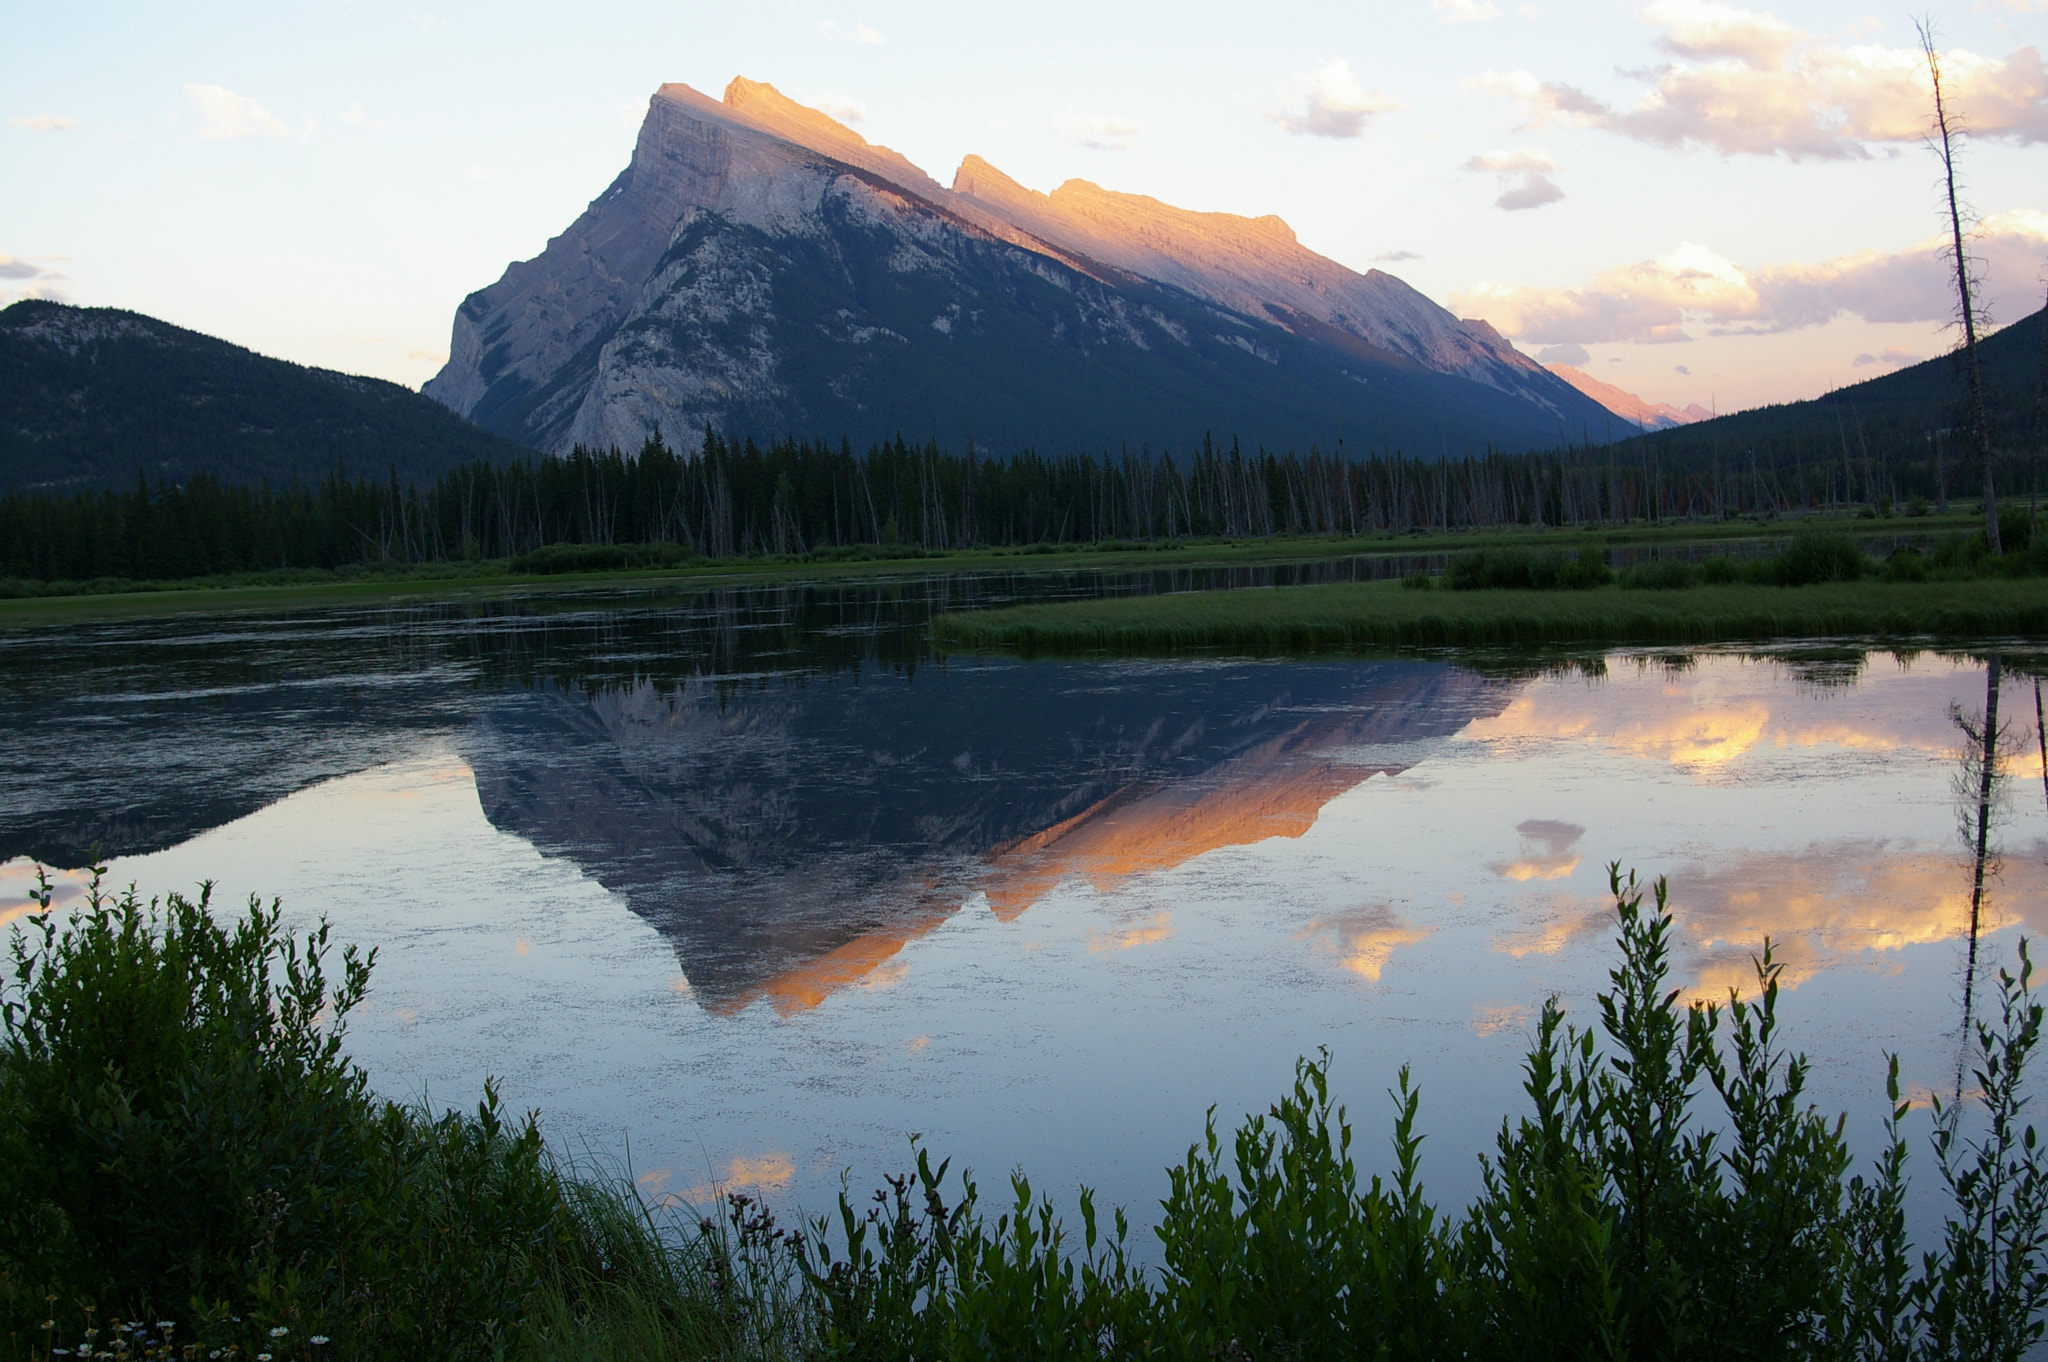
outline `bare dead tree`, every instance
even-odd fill
[[[2048,445],[2048,303],[2044,303],[2041,319],[2041,346],[2035,410],[2035,438],[2031,448],[2030,465],[2029,520],[2029,544],[2031,549],[2037,529],[2037,509],[2040,457],[2044,445]]]
[[[1984,507],[1988,548],[1994,556],[2002,555],[1988,425],[1977,339],[1979,315],[1973,298],[1970,259],[1967,251],[1963,218],[1958,196],[1956,158],[1965,129],[1959,115],[1949,108],[1943,84],[1936,36],[1930,18],[1923,17],[1915,21],[1930,78],[1934,103],[1934,118],[1927,142],[1942,163],[1943,185],[1951,230],[1951,254],[1958,292],[1958,313],[1964,336],[1965,390],[1961,423],[1969,452],[1981,459],[1984,477]]]

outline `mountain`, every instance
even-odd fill
[[[1645,430],[1660,430],[1711,418],[1712,413],[1695,403],[1684,409],[1676,408],[1667,403],[1651,403],[1614,385],[1608,384],[1572,366],[1552,363],[1548,369],[1622,420]]]
[[[474,774],[479,805],[493,826],[574,865],[658,929],[672,945],[698,1004],[726,1014],[761,1000],[788,1014],[873,971],[981,893],[996,916],[1011,921],[1061,884],[1091,883],[1100,891],[1133,876],[1166,870],[1211,850],[1303,835],[1328,801],[1378,775],[1414,766],[1475,718],[1500,713],[1515,688],[1433,661],[1385,661],[1276,668],[1251,663],[1147,671],[1083,663],[1024,663],[922,671],[916,679],[767,675],[739,691],[709,676],[670,690],[651,683],[535,688],[492,695],[451,743]]]
[[[442,406],[396,384],[285,362],[133,312],[33,300],[18,302],[0,315],[0,488],[66,488],[132,484],[139,470],[176,483],[201,470],[229,482],[317,482],[340,463],[353,473],[385,478],[394,468],[402,482],[428,480],[455,466],[481,459],[499,461],[531,452],[454,416]]]
[[[1866,460],[1934,466],[1937,434],[1954,478],[1964,452],[1948,434],[1955,425],[1962,385],[1960,356],[1946,354],[1809,400],[1759,407],[1639,437],[1671,466],[1707,467],[1717,460],[1754,460],[1764,466],[1849,457],[1860,466]],[[2011,323],[1978,343],[1993,447],[2004,455],[2017,455],[2039,447],[2044,437],[2040,396],[2048,375],[2048,309]]]
[[[638,444],[657,427],[688,449],[707,423],[731,435],[887,440],[897,434],[998,453],[1197,443],[1207,432],[1280,446],[1404,447],[1412,454],[1551,445],[1604,428],[1607,410],[1517,351],[1483,322],[1461,321],[1390,274],[1357,274],[1302,247],[1282,220],[1186,211],[1077,180],[1037,195],[971,156],[946,188],[902,157],[762,84],[735,79],[720,103],[680,84],[654,94],[629,166],[565,233],[460,305],[447,366],[423,391],[492,431],[547,449]]]

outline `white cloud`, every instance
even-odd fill
[[[370,118],[359,101],[351,101],[349,105],[340,112],[339,117],[344,124],[375,130],[383,130],[385,125],[381,122]]]
[[[72,130],[76,125],[75,120],[69,117],[46,115],[37,115],[10,118],[8,122],[10,126],[44,132],[58,132]]]
[[[1857,355],[1853,361],[1854,367],[1882,366],[1895,368],[1918,363],[1924,357],[1913,353],[1900,346],[1890,346],[1877,354],[1863,353]]]
[[[1483,316],[1507,336],[1538,344],[1653,343],[1691,340],[1696,326],[1713,335],[1771,334],[1821,325],[1845,313],[1878,323],[1945,323],[1953,316],[1953,295],[1939,236],[1895,252],[1867,250],[1811,265],[1797,263],[1744,269],[1700,244],[1684,243],[1665,256],[1604,272],[1585,285],[1560,288],[1481,283],[1451,299],[1459,316]],[[1970,247],[1983,266],[1979,297],[1990,300],[1995,314],[2004,299],[2021,313],[2033,310],[2041,257],[2048,244],[2048,213],[2021,209],[1984,220]]]
[[[1441,22],[1449,24],[1480,22],[1487,22],[1500,16],[1501,11],[1488,0],[1431,0],[1431,9],[1442,16]]]
[[[865,45],[881,45],[885,38],[879,31],[867,24],[861,23],[846,27],[834,21],[827,20],[819,23],[819,30],[828,40],[836,42],[845,41]]]
[[[1406,249],[1398,249],[1393,251],[1385,252],[1373,258],[1377,261],[1394,263],[1420,260],[1426,258],[1420,254]]]
[[[1057,116],[1053,121],[1055,129],[1065,139],[1082,146],[1098,150],[1125,151],[1134,149],[1145,129],[1141,124],[1126,119],[1096,115],[1080,115],[1068,114]]]
[[[1538,352],[1535,357],[1539,363],[1546,365],[1561,364],[1575,367],[1582,366],[1590,361],[1590,354],[1584,347],[1576,344],[1566,344],[1548,346]]]
[[[1512,151],[1501,150],[1475,155],[1464,164],[1464,169],[1475,172],[1494,173],[1502,179],[1503,191],[1495,201],[1496,206],[1508,211],[1534,209],[1565,198],[1564,191],[1549,177],[1560,169],[1552,157],[1544,152],[1521,149]]]
[[[1527,71],[1485,72],[1467,85],[1523,105],[1528,127],[1562,124],[1597,128],[1658,146],[1701,146],[1727,154],[1785,155],[1795,160],[1867,157],[1873,145],[1919,142],[1924,133],[1931,100],[1924,61],[1919,49],[1850,44],[1800,30],[1768,14],[1705,0],[1659,0],[1641,11],[1642,22],[1657,31],[1656,44],[1678,60],[1635,74],[1651,86],[1626,108],[1571,85],[1541,79]],[[2000,60],[1957,49],[1942,54],[1945,82],[1974,134],[2029,143],[2048,141],[2048,72],[2036,47],[2022,46]]]
[[[822,91],[806,101],[813,108],[842,123],[864,122],[869,115],[863,103],[853,98],[839,96],[828,90]]]
[[[285,138],[290,134],[284,124],[253,99],[237,95],[220,86],[189,84],[184,87],[188,101],[201,115],[200,137],[210,139],[240,139],[258,136]]]
[[[1332,138],[1354,138],[1361,135],[1375,114],[1403,107],[1389,96],[1361,88],[1343,58],[1328,61],[1309,73],[1291,79],[1283,88],[1284,108],[1268,115],[1287,132]]]

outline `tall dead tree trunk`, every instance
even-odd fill
[[[1981,460],[1984,480],[1983,502],[1988,549],[1995,557],[2002,554],[1987,415],[1977,343],[1977,313],[1972,294],[1969,261],[1959,203],[1955,157],[1963,132],[1961,121],[1947,106],[1935,36],[1930,19],[1915,21],[1930,76],[1934,105],[1934,125],[1928,141],[1942,162],[1944,191],[1951,229],[1951,249],[1959,300],[1958,311],[1964,334],[1965,390],[1962,424],[1969,452]]]
[[[2030,551],[2037,531],[2037,509],[2040,457],[2044,445],[2048,445],[2048,303],[2044,303],[2044,309],[2041,318],[2041,345],[2035,409],[2035,436],[2032,446],[2030,473],[2029,512],[2029,543]]]

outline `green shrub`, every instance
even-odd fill
[[[1298,1062],[1292,1094],[1222,1138],[1214,1120],[1171,1177],[1157,1232],[1164,1264],[1156,1279],[1131,1272],[1122,1230],[1101,1241],[1085,1195],[1083,1252],[1060,1259],[1060,1223],[1019,1177],[1013,1211],[990,1224],[977,1212],[971,1180],[954,1203],[925,1156],[864,1216],[843,1196],[837,1218],[812,1225],[798,1248],[814,1303],[814,1355],[841,1357],[1492,1358],[2018,1359],[2041,1338],[2048,1295],[2048,1189],[2034,1131],[2021,1122],[2023,1074],[2041,1033],[2025,942],[2019,974],[2001,973],[1999,1020],[1975,1027],[1975,1082],[1985,1095],[1983,1129],[1965,1141],[1958,1107],[1941,1107],[1934,1136],[1938,1171],[1954,1205],[1939,1248],[1910,1263],[1903,1206],[1907,1161],[1896,1059],[1890,1065],[1888,1143],[1868,1175],[1854,1175],[1842,1124],[1805,1101],[1808,1061],[1782,1049],[1777,1015],[1782,969],[1765,943],[1753,997],[1681,1006],[1671,979],[1672,916],[1660,881],[1653,906],[1611,867],[1620,959],[1597,1003],[1598,1028],[1569,1027],[1555,999],[1545,1006],[1526,1066],[1530,1113],[1501,1127],[1477,1201],[1460,1217],[1439,1213],[1421,1192],[1418,1093],[1404,1070],[1393,1094],[1392,1173],[1360,1179],[1347,1115],[1327,1095],[1327,1056]]]
[[[1915,547],[1904,546],[1895,550],[1885,561],[1881,572],[1885,580],[1891,582],[1924,582],[1930,579],[1930,569],[1926,559]]]
[[[1621,586],[1631,589],[1684,589],[1699,585],[1704,579],[1704,571],[1700,565],[1678,559],[1653,559],[1627,567],[1621,574]]]
[[[1935,544],[1931,558],[1931,567],[1946,576],[1981,576],[1987,570],[1989,562],[1988,543],[1982,531],[1975,532],[1953,532],[1943,535]]]
[[[1327,1054],[1298,1061],[1291,1092],[1223,1137],[1214,1118],[1169,1177],[1154,1272],[1135,1266],[1122,1212],[1104,1229],[1084,1189],[1077,1235],[1020,1172],[992,1219],[973,1181],[924,1153],[863,1210],[843,1193],[836,1213],[785,1231],[765,1209],[738,1195],[692,1229],[661,1235],[626,1181],[564,1174],[548,1157],[533,1119],[506,1122],[491,1087],[473,1116],[376,1104],[339,1049],[341,1020],[363,991],[371,961],[345,952],[331,988],[325,926],[296,941],[280,932],[276,904],[217,925],[206,901],[90,898],[68,924],[46,912],[14,947],[0,1067],[0,1338],[8,1356],[45,1356],[100,1321],[94,1354],[171,1356],[165,1329],[186,1349],[309,1357],[315,1333],[338,1358],[1163,1358],[1323,1358],[2020,1359],[2042,1340],[2048,1296],[2048,1184],[2023,1085],[2043,1024],[2024,940],[2018,972],[2000,971],[1995,1015],[1971,1027],[1970,1105],[1935,1102],[1934,1166],[1953,1210],[1917,1262],[1906,1241],[1907,1113],[1892,1060],[1886,1145],[1866,1174],[1855,1175],[1842,1124],[1806,1100],[1807,1060],[1784,1049],[1778,1027],[1781,968],[1765,943],[1753,996],[1682,1005],[1672,979],[1674,921],[1661,880],[1653,897],[1610,866],[1619,958],[1584,1030],[1547,1001],[1524,1066],[1528,1112],[1500,1126],[1476,1200],[1460,1214],[1434,1208],[1421,1187],[1420,1092],[1404,1069],[1393,1092],[1389,1172],[1360,1175],[1348,1113],[1329,1098]],[[161,1321],[146,1334],[111,1330],[113,1318]]]
[[[1414,590],[1428,590],[1434,586],[1435,580],[1427,571],[1418,570],[1404,575],[1401,581],[1404,588]]]
[[[1787,547],[1775,556],[1761,560],[1752,567],[1756,580],[1781,586],[1797,586],[1858,579],[1871,570],[1871,561],[1853,539],[1839,532],[1814,525],[1801,526]]]
[[[24,1336],[46,1317],[77,1328],[93,1317],[171,1321],[179,1338],[265,1351],[270,1329],[332,1338],[335,1357],[488,1357],[524,1336],[550,1300],[588,1316],[607,1281],[664,1253],[629,1186],[563,1176],[547,1152],[533,1117],[508,1121],[490,1084],[474,1114],[429,1112],[378,1102],[342,1049],[347,1014],[364,995],[373,958],[345,949],[334,980],[327,924],[297,939],[282,931],[279,906],[252,901],[239,919],[215,920],[209,892],[142,903],[133,892],[103,897],[95,880],[84,908],[69,918],[46,910],[14,937],[0,1011],[0,1338]],[[692,1303],[678,1269],[665,1286],[670,1317]]]
[[[1446,583],[1454,590],[1489,589],[1591,589],[1613,580],[1613,574],[1604,561],[1604,552],[1598,544],[1588,540],[1571,556],[1555,551],[1537,553],[1517,548],[1483,549],[1460,554],[1451,560]]]
[[[1704,560],[1700,565],[1702,581],[1711,585],[1725,585],[1739,582],[1742,578],[1741,565],[1727,555],[1715,555]]]
[[[2030,545],[2032,534],[2032,517],[2025,506],[2001,506],[1998,516],[2002,550],[2009,555],[2017,551],[2024,552]]]
[[[158,1304],[243,1296],[263,1269],[257,1258],[333,1257],[346,1234],[347,1204],[360,1196],[371,1174],[360,1134],[372,1108],[362,1075],[341,1056],[342,1019],[366,988],[370,960],[347,950],[336,988],[325,977],[326,927],[297,942],[278,930],[278,907],[255,904],[233,929],[214,924],[207,893],[144,908],[131,893],[116,901],[98,899],[68,924],[47,911],[13,938],[10,985],[5,992],[4,1119],[0,1119],[0,1223],[28,1275],[66,1291],[105,1290],[117,1299]]]

